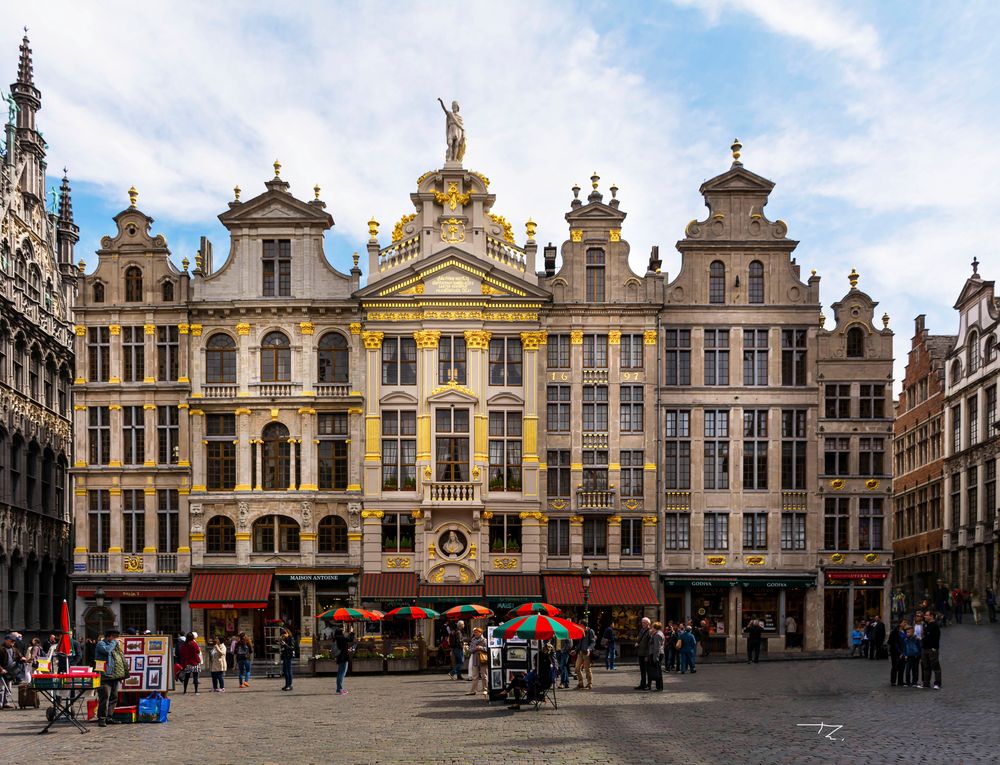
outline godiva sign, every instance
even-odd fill
[[[671,587],[689,586],[693,588],[726,587],[741,586],[745,588],[783,589],[815,586],[815,577],[756,578],[745,578],[663,578],[663,585]]]

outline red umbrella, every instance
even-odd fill
[[[541,602],[533,602],[523,604],[513,609],[509,612],[508,617],[519,616],[524,616],[534,614],[540,614],[548,616],[557,616],[562,612],[557,608],[549,604]]]
[[[386,619],[406,619],[411,620],[434,619],[440,616],[438,612],[431,609],[414,606],[404,606],[390,610],[385,616]]]
[[[469,604],[456,606],[447,610],[442,615],[449,620],[454,620],[466,618],[481,618],[493,615],[493,611],[481,605]]]
[[[58,652],[68,656],[72,654],[71,629],[68,603],[64,598],[61,610],[61,618],[60,618],[62,633],[58,647]]]
[[[347,622],[358,621],[377,621],[382,619],[382,613],[363,609],[346,608],[340,607],[336,607],[327,610],[316,616],[317,619],[326,619],[334,621],[343,621]]]
[[[496,627],[493,633],[494,638],[498,637],[506,640],[515,637],[532,640],[568,639],[573,640],[583,638],[583,629],[572,622],[558,618],[541,615],[528,615],[517,617]]]

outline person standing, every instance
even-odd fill
[[[793,614],[788,614],[785,620],[786,648],[799,647],[798,634],[798,626]]]
[[[6,683],[0,686],[0,708],[13,708],[12,699],[7,697],[8,684],[17,684],[24,664],[24,657],[17,647],[15,638],[13,634],[8,634],[4,639],[3,644],[0,648],[0,676]]]
[[[224,678],[227,668],[227,650],[222,638],[213,638],[209,649],[210,669],[212,680],[213,692],[225,692]]]
[[[957,624],[963,624],[963,619],[964,607],[965,603],[964,594],[961,588],[957,588],[952,591],[951,596],[953,607],[953,613],[954,619]]]
[[[252,643],[245,633],[241,632],[237,639],[232,652],[236,663],[239,675],[239,688],[248,688],[251,675],[253,652],[253,648]]]
[[[709,623],[706,619],[702,619],[699,623],[696,636],[702,647],[702,657],[705,658],[711,655],[710,645],[711,629]]]
[[[602,639],[606,650],[605,661],[606,670],[612,671],[616,669],[617,648],[616,635],[614,624],[610,623],[605,630]]]
[[[119,724],[113,718],[118,698],[118,690],[121,682],[128,674],[123,652],[119,639],[120,631],[114,628],[106,630],[105,636],[97,642],[95,652],[96,661],[104,662],[103,667],[99,672],[102,676],[98,692],[99,701],[97,717],[99,727],[104,727],[108,724]]]
[[[194,632],[188,632],[179,651],[180,662],[182,666],[183,693],[187,693],[189,680],[193,680],[195,694],[199,695],[199,685],[201,668],[203,664],[202,653]]]
[[[489,662],[488,651],[488,644],[481,627],[475,627],[472,632],[472,638],[469,645],[472,673],[472,688],[466,695],[478,695],[481,684],[481,690],[484,695],[488,694],[488,679],[487,675]]]
[[[744,631],[747,635],[747,663],[759,663],[759,658],[761,647],[763,632],[763,628],[761,622],[754,617],[748,623]]]
[[[979,595],[978,590],[972,590],[971,595],[970,604],[974,619],[974,623],[977,625],[981,625],[981,620],[982,602]]]
[[[293,691],[292,662],[294,657],[295,647],[294,639],[289,629],[285,628],[282,632],[279,641],[279,651],[282,664],[282,672],[285,684],[281,690],[284,691]]]
[[[695,656],[697,645],[697,641],[692,632],[690,623],[684,629],[680,636],[681,644],[681,648],[680,652],[681,658],[681,674],[686,673],[689,669],[692,674],[696,672],[695,663]]]
[[[354,640],[354,635],[353,631],[345,635],[344,630],[338,626],[334,637],[337,654],[338,669],[337,674],[337,684],[336,695],[346,695],[348,692],[343,686],[345,678],[349,667],[350,653],[350,647]]]
[[[464,638],[463,634],[464,622],[460,620],[449,628],[449,642],[451,650],[453,666],[449,674],[454,680],[462,680],[462,669],[465,662],[465,656],[463,642]]]
[[[38,665],[38,661],[43,655],[43,651],[41,641],[38,637],[33,637],[27,648],[22,679],[22,683],[30,684],[32,675]]]
[[[904,678],[904,682],[907,687],[923,687],[920,683],[919,673],[921,654],[921,641],[915,636],[913,628],[909,627],[906,631],[906,636],[904,644],[905,663]]]
[[[656,692],[663,692],[662,662],[664,653],[665,636],[660,622],[652,623],[648,660],[648,667],[649,689]]]
[[[559,688],[569,688],[570,671],[569,673],[570,657],[572,646],[572,640],[564,639],[559,642],[558,659],[558,664],[560,684]]]
[[[941,627],[936,620],[936,615],[931,611],[927,611],[924,616],[924,628],[921,649],[922,687],[930,688],[933,672],[933,688],[940,690],[942,682],[942,673],[939,658]]]
[[[592,690],[592,655],[596,642],[596,632],[582,621],[580,625],[584,632],[577,652],[576,671],[578,681],[577,690]]]
[[[890,662],[890,686],[903,686],[905,659],[906,621],[901,620],[891,631],[887,640]]]
[[[641,621],[641,626],[637,641],[637,655],[640,672],[640,683],[634,690],[649,690],[647,658],[649,653],[649,648],[651,636],[650,631],[651,620],[647,617],[643,617]]]
[[[869,659],[873,660],[879,658],[883,649],[886,637],[886,631],[885,624],[881,622],[880,617],[876,615],[870,624]]]
[[[986,590],[986,603],[988,614],[989,623],[996,623],[996,608],[997,602],[995,593],[993,589],[988,587]]]

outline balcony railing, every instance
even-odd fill
[[[350,394],[350,385],[346,384],[336,384],[320,383],[316,385],[317,395],[321,397],[348,397]]]
[[[201,388],[205,398],[236,398],[238,391],[238,385],[234,384],[206,384]]]
[[[108,573],[109,569],[109,555],[106,553],[92,553],[87,555],[87,562],[88,572],[93,573]]]
[[[582,382],[585,384],[607,384],[609,380],[609,370],[606,368],[584,368],[582,371]]]
[[[266,383],[255,383],[250,386],[253,391],[257,396],[274,398],[279,397],[288,397],[296,394],[301,386],[298,383],[268,382]]]
[[[616,500],[616,490],[579,490],[577,493],[577,505],[580,510],[612,510],[617,509]]]
[[[425,500],[434,502],[455,503],[469,503],[478,502],[480,498],[480,482],[425,482]]]
[[[157,554],[157,573],[176,573],[178,569],[178,556],[175,554]]]
[[[584,449],[593,448],[603,449],[608,448],[609,436],[608,432],[582,432],[582,445]]]

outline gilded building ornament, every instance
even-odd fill
[[[865,483],[866,487],[870,490],[876,490],[879,488],[880,484],[878,480],[873,478],[874,479],[868,479]]]
[[[874,563],[878,561],[881,557],[876,553],[869,553],[864,556],[865,561],[868,563]]]
[[[576,515],[569,517],[570,524],[574,526],[582,526],[584,521],[583,516]]]
[[[503,291],[484,282],[481,285],[481,294],[486,295],[499,295],[504,294]]]
[[[628,499],[623,502],[624,509],[631,511],[635,511],[641,509],[642,505],[642,501],[632,498],[634,499]]]
[[[76,325],[74,329],[76,335],[82,337],[87,334],[87,328],[83,325]]]
[[[467,348],[471,350],[488,350],[492,332],[485,330],[468,330],[464,332]]]
[[[583,345],[583,337],[584,333],[583,330],[571,330],[570,336],[571,344],[574,345]]]
[[[436,547],[433,542],[428,545],[428,560],[435,560],[437,556],[436,555]]]
[[[620,525],[622,520],[621,516],[616,515],[608,516],[608,525]]]
[[[299,322],[299,328],[302,335],[313,335],[315,331],[315,327],[313,322]]]
[[[411,559],[408,557],[395,556],[386,558],[386,568],[410,568],[411,564]]]
[[[450,218],[442,221],[441,234],[441,240],[447,243],[460,243],[465,241],[465,226],[463,222],[456,218]]]
[[[722,566],[726,565],[727,560],[725,556],[717,555],[713,555],[706,558],[707,565],[716,566]]]
[[[196,337],[202,335],[203,326],[200,324],[190,324],[190,334]]]
[[[353,322],[349,324],[349,330],[352,335],[360,335],[362,330],[361,328],[362,326],[360,322]]]
[[[565,509],[568,505],[568,501],[561,499],[554,499],[549,502],[551,508],[558,511]]]
[[[144,324],[144,333],[147,335],[154,335],[156,332],[156,328],[155,324]]]
[[[620,345],[622,332],[618,330],[610,330],[608,333],[608,341],[609,345]]]
[[[366,349],[373,350],[381,349],[384,337],[384,333],[380,331],[366,331],[362,333],[362,338]]]
[[[245,322],[240,322],[242,323],[237,323],[235,328],[238,335],[243,336],[248,336],[250,333],[250,324]]]
[[[642,519],[644,525],[649,526],[657,524],[658,520],[657,516],[644,516]]]
[[[646,330],[643,332],[644,344],[647,345],[656,345],[657,341],[657,332],[654,328],[654,330]]]
[[[621,239],[621,228],[614,228],[609,230],[609,242],[619,242]]]
[[[533,241],[536,233],[537,225],[530,217],[525,224],[526,233],[528,241]]]
[[[749,566],[761,566],[765,565],[766,561],[766,557],[762,555],[754,555],[745,557],[745,563]]]
[[[583,234],[582,230],[578,229],[571,229],[570,233],[571,235],[571,241],[577,243],[583,241]]]
[[[543,337],[543,333],[539,331],[529,331],[520,333],[523,351],[537,351],[542,343]]]
[[[835,553],[830,556],[830,561],[837,564],[841,563],[845,560],[845,556],[841,553]]]
[[[370,240],[377,241],[379,227],[379,223],[373,216],[368,222]]]
[[[470,543],[469,550],[468,558],[471,560],[475,560],[477,555],[477,547],[474,542]]]
[[[140,555],[129,555],[123,558],[123,568],[126,573],[140,573],[144,571],[144,558]]]
[[[506,557],[500,558],[492,558],[492,564],[494,569],[503,570],[517,569],[520,562],[518,558]]]
[[[507,242],[511,244],[515,243],[512,227],[509,221],[504,216],[496,214],[490,213],[488,217],[495,223],[501,227],[503,232],[503,239]]]
[[[190,325],[187,323],[182,323],[177,325],[179,334],[184,335],[189,334]]]
[[[456,211],[458,204],[466,205],[470,202],[471,198],[470,194],[466,193],[464,194],[459,192],[457,182],[449,182],[447,192],[439,192],[433,189],[430,190],[434,193],[435,201],[442,206],[447,205],[450,211]]]
[[[494,513],[491,511],[483,511],[480,516],[482,520],[487,521],[491,520],[494,516]]]
[[[110,335],[115,336],[119,336],[121,333],[121,325],[115,324],[110,324],[109,329]]]
[[[372,518],[381,519],[384,517],[384,511],[380,510],[361,510],[361,517],[364,519]]]
[[[830,480],[830,487],[835,490],[839,490],[843,489],[846,484],[845,480],[840,478]]]
[[[413,333],[417,348],[420,349],[434,349],[438,347],[440,337],[442,333],[438,330],[418,330]]]

